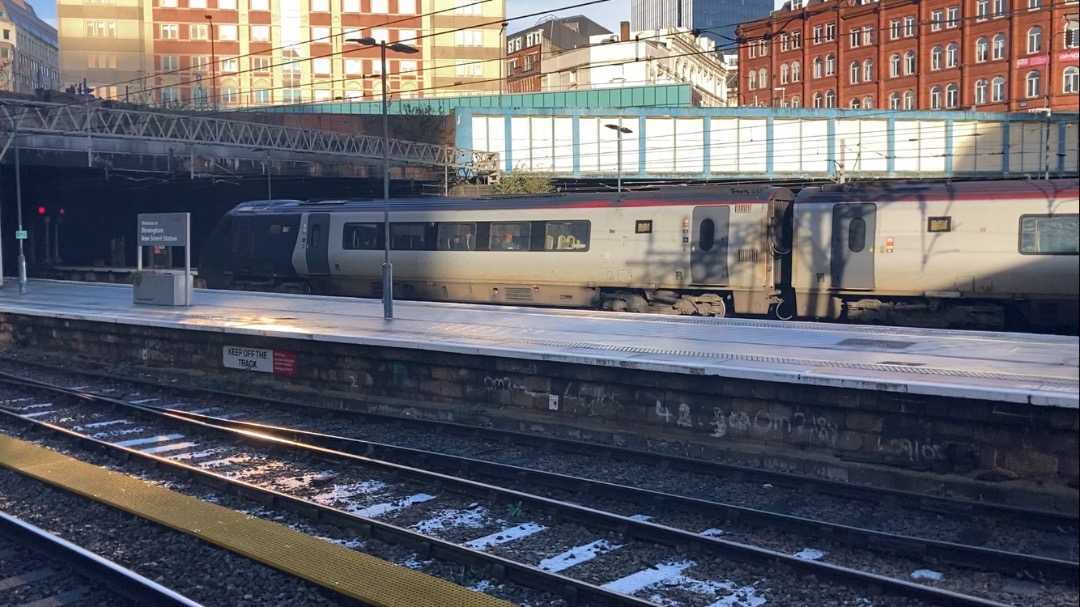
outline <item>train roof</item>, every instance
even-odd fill
[[[698,186],[636,192],[624,192],[620,197],[613,193],[550,195],[495,198],[395,198],[390,201],[391,210],[396,212],[413,211],[552,209],[595,208],[624,208],[702,203],[766,203],[774,199],[793,200],[792,191],[782,187],[753,185],[749,186]],[[232,213],[278,213],[383,210],[384,204],[381,199],[373,200],[342,199],[310,201],[292,200],[268,200],[244,202],[234,208]]]
[[[960,201],[1030,199],[1047,200],[1076,199],[1080,193],[1080,179],[1052,179],[1048,180],[1021,180],[930,182],[859,183],[808,188],[800,192],[797,198],[797,203],[862,202],[881,202],[907,200],[955,200]]]

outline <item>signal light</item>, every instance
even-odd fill
[[[41,215],[45,215],[47,211],[46,207],[44,206],[39,206],[37,209],[38,214]]]
[[[59,215],[62,216],[65,214],[65,210],[64,208],[60,208],[59,211]]]

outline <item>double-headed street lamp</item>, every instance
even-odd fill
[[[384,319],[393,319],[392,266],[390,260],[389,186],[390,182],[389,168],[388,101],[387,69],[386,54],[387,49],[400,53],[409,54],[419,52],[416,48],[400,43],[389,44],[384,41],[378,41],[371,37],[344,39],[347,42],[380,47],[382,96],[383,164],[384,237],[383,295]]]
[[[621,194],[622,155],[622,134],[630,134],[634,131],[630,129],[616,124],[605,124],[604,127],[617,131],[617,192]]]

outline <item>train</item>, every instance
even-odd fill
[[[880,182],[791,188],[776,186],[702,186],[619,193],[547,195],[514,198],[355,200],[312,201],[274,200],[242,202],[222,217],[202,248],[197,271],[208,288],[251,289],[369,298],[382,298],[385,260],[391,261],[392,297],[401,299],[589,309],[719,317],[738,316],[989,330],[1018,327],[1075,333],[1080,299],[1078,260],[1078,179],[884,183]]]

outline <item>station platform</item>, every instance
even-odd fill
[[[410,397],[446,403],[490,405],[492,409],[527,411],[529,423],[571,425],[577,421],[613,434],[712,445],[739,440],[770,446],[932,461],[950,454],[975,452],[979,467],[1022,470],[1021,475],[1077,475],[1077,411],[1080,398],[1080,341],[1078,337],[617,313],[395,301],[393,320],[384,320],[382,302],[375,300],[196,289],[190,308],[135,305],[131,285],[33,280],[21,296],[16,279],[7,278],[0,290],[0,312],[5,328],[0,334],[5,346],[36,344],[99,359],[140,358],[146,363],[197,366],[209,371],[246,373],[235,364],[245,350],[274,352],[274,379],[364,395]],[[1041,448],[1047,457],[1031,458]]]

